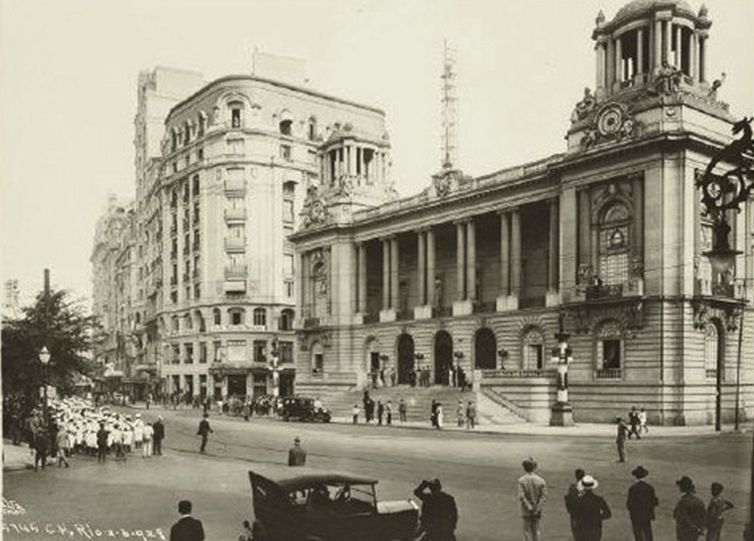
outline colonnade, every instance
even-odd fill
[[[347,143],[327,151],[321,156],[320,170],[321,178],[331,185],[341,176],[347,176],[355,178],[358,186],[362,179],[368,184],[378,183],[387,178],[388,158],[388,151],[375,145],[359,145],[351,143]]]

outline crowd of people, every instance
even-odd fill
[[[103,464],[109,455],[118,460],[125,460],[130,456],[140,456],[146,458],[162,454],[162,442],[165,437],[165,428],[161,416],[154,422],[145,422],[139,413],[127,415],[111,410],[106,406],[97,407],[91,400],[78,397],[69,397],[60,399],[49,399],[46,413],[43,407],[35,407],[23,421],[21,429],[13,432],[19,434],[17,444],[26,439],[34,459],[34,471],[46,468],[49,459],[53,459],[59,467],[70,467],[69,457],[76,454],[94,456]]]

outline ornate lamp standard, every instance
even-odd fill
[[[728,238],[731,228],[727,221],[726,213],[730,211],[740,212],[740,205],[748,201],[754,188],[754,174],[751,169],[752,161],[751,155],[754,151],[751,123],[754,118],[744,118],[732,126],[732,135],[742,134],[740,138],[733,141],[727,145],[711,160],[703,174],[697,175],[696,184],[702,195],[703,214],[709,216],[712,222],[713,241],[712,249],[703,253],[708,259],[713,269],[723,277],[728,276],[735,263],[735,259],[742,252],[731,249]],[[721,376],[720,355],[718,361],[716,380],[716,430],[720,431],[721,413]],[[752,453],[751,480],[750,513],[754,513],[754,453]],[[737,164],[734,168],[721,175],[712,172],[720,162]],[[743,301],[741,307],[742,312],[740,325],[743,325]]]
[[[45,424],[45,429],[49,430],[48,396],[48,374],[47,369],[51,356],[46,346],[43,346],[38,355],[38,358],[43,368],[43,399],[44,403],[43,408],[43,416]]]
[[[271,353],[271,366],[273,386],[272,393],[274,398],[277,399],[279,395],[279,371],[278,364],[279,360],[278,343],[277,338],[273,338],[271,345],[272,350]]]
[[[551,410],[550,426],[574,426],[573,415],[573,408],[568,399],[568,366],[572,360],[572,352],[568,344],[569,333],[565,332],[564,327],[564,313],[560,312],[558,320],[559,330],[554,336],[558,343],[558,347],[552,349],[552,362],[557,364],[557,399]]]

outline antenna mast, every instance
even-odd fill
[[[456,74],[455,70],[456,60],[456,50],[449,47],[447,38],[444,42],[444,54],[443,71],[441,76],[442,92],[441,102],[442,106],[442,168],[450,169],[457,165],[457,155],[458,99],[456,91]]]

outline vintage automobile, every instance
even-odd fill
[[[281,416],[284,421],[295,419],[302,421],[313,422],[330,422],[331,418],[330,411],[325,407],[313,399],[300,397],[284,397],[282,401]]]
[[[262,541],[406,541],[415,539],[418,519],[418,507],[412,500],[377,502],[375,486],[379,481],[369,478],[339,473],[325,473],[305,467],[290,468],[268,468],[262,472],[249,471],[253,507],[257,529]]]

